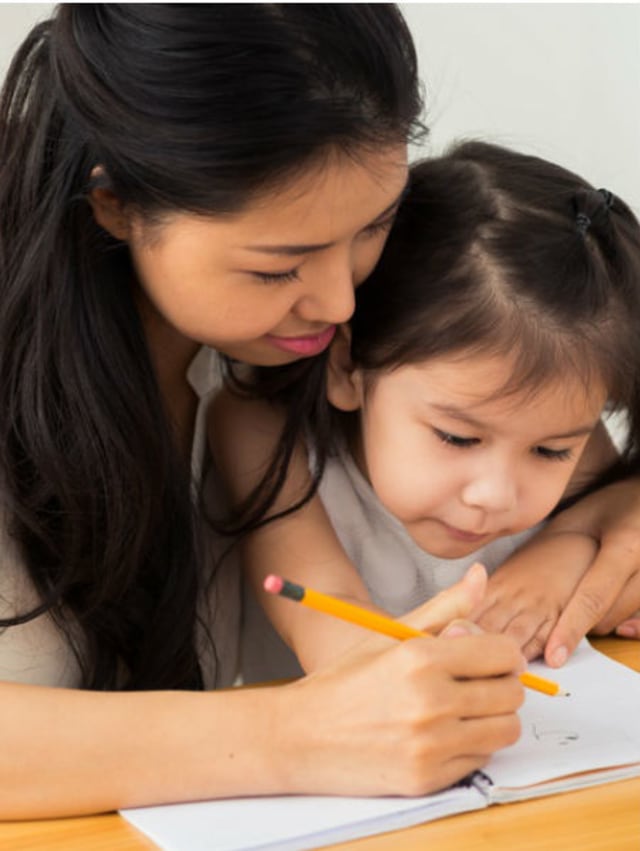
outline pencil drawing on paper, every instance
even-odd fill
[[[580,739],[579,733],[575,731],[558,728],[545,729],[540,724],[532,723],[531,727],[534,738],[539,741],[554,742],[560,746],[565,746]]]

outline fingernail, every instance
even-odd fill
[[[569,653],[566,647],[563,646],[556,649],[554,653],[552,654],[550,659],[550,663],[552,667],[560,667],[565,664],[568,658]]]
[[[616,628],[615,632],[619,635],[626,637],[635,638],[637,633],[635,628],[631,625],[622,624]]]
[[[468,581],[477,584],[485,581],[487,574],[486,569],[483,564],[479,562],[475,562],[467,571],[464,578]]]
[[[446,637],[456,637],[465,636],[471,634],[470,630],[459,624],[454,624],[449,626],[443,631],[442,635]]]

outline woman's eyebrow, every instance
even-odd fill
[[[291,256],[303,255],[331,247],[333,243],[330,242],[326,243],[310,244],[254,245],[243,246],[243,249],[253,251],[270,254],[275,254]],[[395,200],[390,204],[374,219],[369,222],[365,227],[369,227],[375,225],[388,216],[400,205],[407,193],[409,184],[407,182]]]

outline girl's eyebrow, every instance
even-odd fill
[[[470,415],[461,409],[451,406],[432,403],[429,407],[441,414],[464,423],[476,429],[486,428],[486,424]],[[583,425],[564,433],[544,436],[541,440],[559,440],[582,436],[589,434],[594,430],[600,420],[598,418],[594,422]]]
[[[260,245],[262,244],[255,245],[241,246],[245,250],[254,251],[264,253],[291,256],[295,256],[302,255],[325,249],[332,246],[332,242],[327,243],[309,244]],[[369,222],[365,227],[375,226],[397,209],[408,192],[409,183],[408,180],[402,190],[393,202],[386,208],[374,219]]]

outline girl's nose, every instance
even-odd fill
[[[488,512],[505,512],[513,509],[517,503],[517,488],[514,476],[508,469],[499,470],[494,467],[483,471],[469,480],[463,490],[462,499],[465,505]]]

